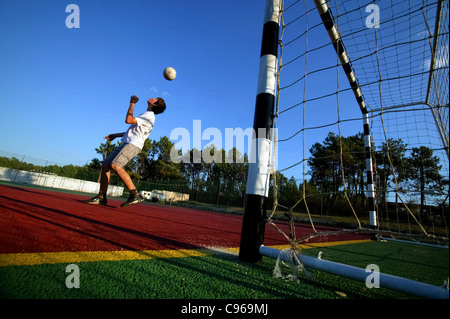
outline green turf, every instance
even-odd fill
[[[305,250],[301,253],[312,256],[317,256],[320,250],[324,252],[321,258],[341,263],[344,263],[358,267],[363,268],[370,264],[376,264],[379,268],[380,272],[440,286],[449,278],[449,251],[445,248],[425,246],[423,245],[389,241],[391,242],[371,242],[360,244],[335,246],[324,248],[318,248]]]
[[[9,266],[0,268],[0,298],[79,299],[101,299],[105,298],[138,299],[143,298],[160,299],[287,299],[292,298],[309,299],[400,298],[414,298],[416,297],[382,288],[367,289],[364,283],[324,273],[313,271],[315,281],[307,280],[302,273],[297,280],[274,278],[272,274],[276,260],[264,257],[262,263],[255,264],[241,263],[235,255],[219,254],[210,256],[125,261],[85,262],[77,263],[80,270],[80,288],[66,288],[66,264],[48,264],[32,266]],[[405,244],[370,242],[369,243],[346,245],[316,249],[304,250],[305,254],[316,255],[319,250],[324,252],[323,259],[349,263],[364,268],[369,264],[375,263],[380,267],[380,271],[403,276],[441,286],[443,279],[448,279],[448,250]],[[290,271],[286,266],[282,265],[286,274]]]

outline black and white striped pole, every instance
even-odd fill
[[[254,263],[260,261],[262,257],[259,250],[264,241],[264,237],[266,217],[266,199],[268,198],[270,177],[270,160],[272,147],[271,136],[276,89],[277,66],[278,60],[277,56],[279,28],[280,0],[266,0],[258,80],[253,128],[254,130],[250,155],[248,176],[239,255],[239,260]]]
[[[370,124],[368,112],[358,82],[351,66],[349,58],[344,48],[343,43],[336,25],[335,24],[327,4],[326,0],[314,0],[316,6],[321,18],[335,49],[354,94],[359,105],[363,118],[364,137],[367,180],[367,192],[370,222],[370,226],[373,228],[377,228],[377,218],[375,208],[375,191],[373,177],[373,170],[371,152]]]

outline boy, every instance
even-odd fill
[[[144,199],[137,191],[129,175],[124,168],[125,165],[141,152],[144,142],[153,128],[156,114],[163,113],[166,108],[165,101],[161,98],[152,98],[147,101],[148,105],[147,111],[136,117],[133,116],[134,107],[139,99],[135,94],[131,98],[125,121],[127,124],[131,124],[127,131],[122,133],[111,134],[105,137],[108,141],[112,141],[118,137],[122,137],[122,145],[114,150],[103,162],[101,171],[100,190],[99,194],[84,202],[90,204],[94,204],[107,205],[106,195],[108,186],[110,179],[110,172],[112,168],[121,179],[129,191],[130,195],[127,201],[120,206],[123,207],[142,202]]]

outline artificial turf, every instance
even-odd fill
[[[368,289],[364,283],[321,272],[310,270],[313,277],[308,279],[302,271],[297,278],[292,278],[290,265],[281,264],[283,278],[274,278],[273,273],[276,261],[265,256],[261,263],[253,264],[241,262],[234,253],[215,252],[217,253],[194,257],[156,258],[157,259],[83,262],[77,262],[80,272],[80,288],[66,288],[66,280],[70,273],[66,272],[67,263],[13,266],[0,267],[0,298],[53,299],[234,299],[350,299],[373,298],[377,299],[406,298],[418,298],[413,296],[383,288]],[[448,278],[448,250],[401,243],[368,242],[364,243],[307,249],[302,250],[302,254],[316,256],[321,250],[323,259],[346,263],[363,268],[370,264],[377,264],[383,272],[425,282],[436,285],[442,285],[444,280]]]
[[[0,184],[1,194],[0,239],[0,296],[2,307],[10,306],[16,316],[28,309],[34,316],[39,305],[45,314],[55,309],[54,300],[65,301],[61,308],[67,314],[79,309],[85,315],[84,305],[92,305],[93,300],[102,304],[98,307],[89,307],[90,316],[95,308],[103,318],[107,310],[116,317],[119,310],[126,315],[136,307],[136,302],[143,302],[146,316],[161,317],[161,309],[168,318],[179,318],[186,306],[192,315],[196,306],[208,304],[221,307],[223,315],[244,318],[237,314],[226,313],[226,309],[262,309],[263,304],[269,305],[268,313],[281,319],[280,310],[292,316],[292,310],[311,309],[323,315],[328,309],[333,316],[340,311],[352,311],[364,300],[369,302],[366,309],[374,309],[374,299],[378,309],[380,300],[394,300],[396,307],[399,298],[414,301],[401,311],[424,305],[414,296],[383,288],[367,288],[364,283],[309,269],[311,277],[306,277],[304,271],[293,277],[291,268],[281,263],[282,279],[273,275],[277,261],[264,256],[261,263],[251,264],[239,261],[237,253],[240,237],[241,217],[163,205],[137,205],[131,209],[119,209],[120,201],[112,200],[108,207],[92,207],[81,202],[87,198],[86,194],[56,193],[52,190]],[[370,264],[377,264],[382,272],[441,286],[448,277],[448,249],[400,243],[367,241],[368,237],[352,235],[347,237],[329,236],[317,242],[313,242],[300,253],[316,257],[322,251],[322,259],[344,263],[363,268]],[[266,227],[265,241],[268,246],[286,244],[286,240],[273,228]],[[79,268],[80,288],[67,288],[66,282],[72,274],[66,271],[68,266],[74,264]],[[312,231],[308,225],[296,225],[297,235]],[[73,305],[74,299],[83,301],[79,308]],[[25,298],[33,302],[28,306],[21,305]],[[131,308],[119,303],[119,299],[131,304]],[[287,224],[280,222],[280,227],[287,230]],[[238,308],[228,307],[233,302]],[[249,308],[241,307],[248,303]]]

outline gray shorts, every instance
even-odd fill
[[[115,164],[123,168],[123,167],[137,155],[141,152],[141,149],[133,144],[126,143],[124,144],[114,150],[108,157],[104,159],[103,163],[110,164],[108,165]]]

